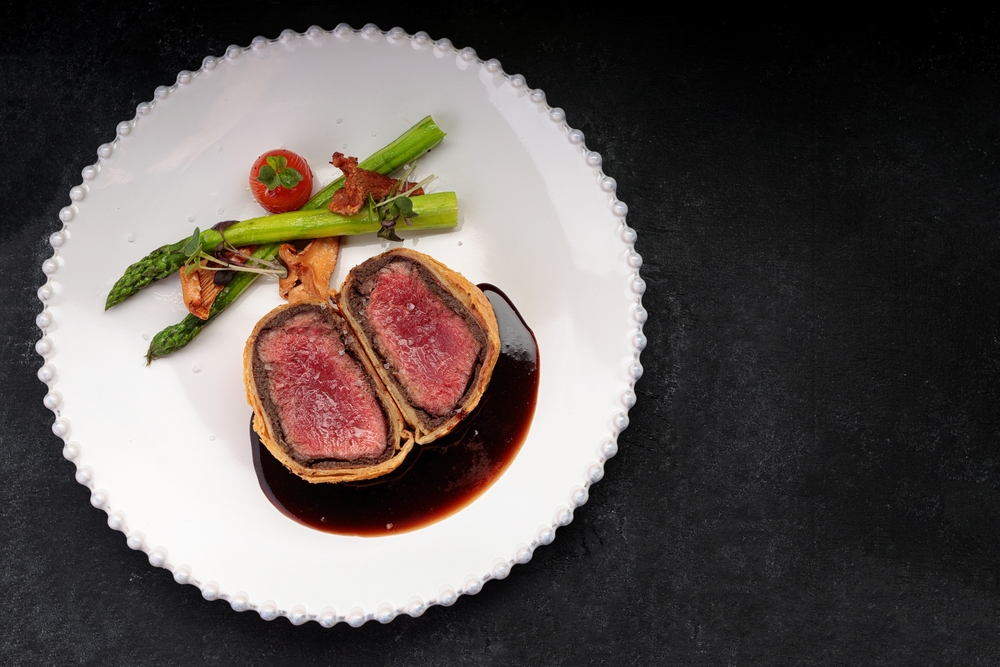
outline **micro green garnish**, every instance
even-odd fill
[[[217,253],[227,251],[244,260],[245,264],[233,262],[225,258],[204,252],[201,248],[200,231],[197,227],[184,247],[183,252],[187,257],[184,263],[185,278],[195,270],[202,269],[213,271],[238,271],[251,273],[275,275],[282,278],[287,277],[287,269],[278,262],[270,261],[243,253],[227,241],[222,230],[230,225],[226,223],[220,223],[213,227],[222,237],[222,242],[216,250]],[[210,264],[202,265],[200,260],[205,260]]]
[[[188,277],[192,272],[198,268],[198,255],[201,254],[200,228],[196,227],[191,236],[183,248],[182,252],[187,258],[184,263],[184,276]]]
[[[394,183],[386,197],[388,199],[398,194],[398,189],[403,187],[408,180],[410,175],[416,169],[416,161],[403,166],[403,174]]]
[[[419,215],[413,211],[413,203],[409,196],[413,192],[434,180],[436,176],[430,175],[400,194],[391,194],[404,186],[415,165],[411,165],[396,183],[390,191],[390,195],[377,204],[373,200],[369,194],[369,214],[371,219],[378,219],[381,223],[381,228],[377,233],[378,237],[397,242],[404,241],[396,233],[395,229],[397,221],[402,217],[408,226],[412,226],[412,219]]]
[[[391,220],[382,220],[381,227],[377,233],[377,237],[396,242],[401,242],[404,240],[396,234],[395,229],[396,219]]]
[[[399,242],[404,241],[395,232],[395,228],[396,218],[389,219],[385,217],[386,211],[379,204],[375,202],[370,192],[367,197],[367,214],[370,222],[380,222],[380,227],[377,233],[377,237],[392,241]]]
[[[234,220],[229,220],[225,221],[221,221],[212,226],[211,229],[218,231],[220,234],[233,225],[238,223],[240,221]]]
[[[271,155],[266,158],[266,163],[260,166],[256,180],[264,184],[269,191],[281,187],[291,189],[304,179],[302,174],[294,168],[287,166],[287,158],[280,155]]]

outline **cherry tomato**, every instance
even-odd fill
[[[298,210],[306,203],[312,194],[313,174],[305,159],[291,151],[280,149],[265,152],[255,160],[249,176],[249,183],[254,197],[263,208],[272,213],[280,213]]]

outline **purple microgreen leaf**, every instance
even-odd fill
[[[230,227],[238,222],[237,220],[229,220],[227,221],[220,221],[210,228],[221,233]]]
[[[391,241],[400,242],[404,241],[395,232],[396,219],[388,219],[382,221],[382,228],[377,232],[377,236]]]

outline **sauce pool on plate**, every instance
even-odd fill
[[[415,530],[451,515],[469,504],[485,491],[504,471],[515,457],[528,433],[536,404],[539,373],[538,349],[534,336],[506,295],[492,285],[480,284],[480,288],[491,302],[498,321],[501,344],[501,352],[488,387],[475,410],[445,437],[415,448],[397,470],[372,480],[335,484],[312,484],[291,473],[264,448],[251,425],[250,432],[254,463],[261,489],[278,510],[301,523],[322,531],[344,535],[375,536]]]

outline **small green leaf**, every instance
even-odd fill
[[[261,165],[256,180],[264,184],[269,191],[282,187],[292,189],[305,179],[298,170],[287,166],[287,158],[279,155],[271,155],[266,158],[266,164]]]
[[[196,227],[192,235],[184,247],[183,253],[189,257],[200,251],[200,229]]]
[[[269,165],[265,164],[259,170],[256,180],[264,184],[268,190],[272,190],[276,188],[281,184],[277,173],[274,168]]]
[[[273,171],[279,172],[287,166],[287,158],[283,156],[279,155],[271,155],[266,158],[267,164],[271,166],[275,170]]]
[[[404,217],[413,217],[413,206],[412,201],[409,197],[400,197],[393,202],[393,205],[398,209],[398,214]]]
[[[278,171],[278,174],[281,185],[288,189],[294,188],[297,184],[303,180],[302,174],[293,168],[285,168]]]

